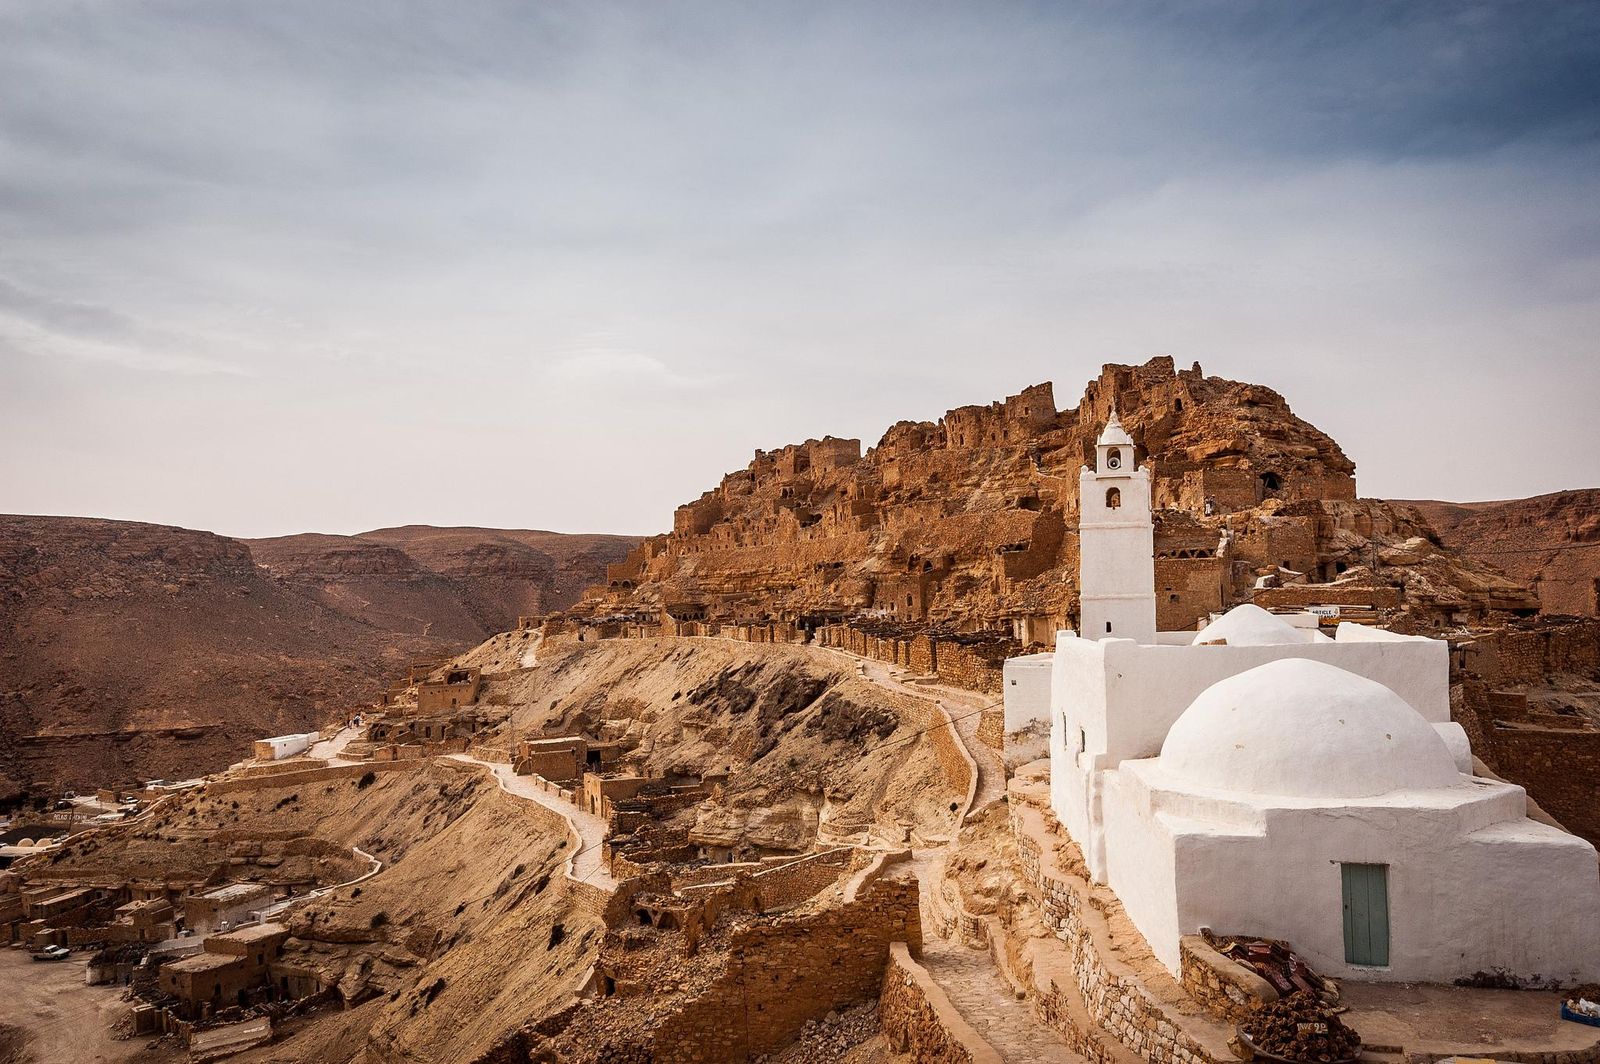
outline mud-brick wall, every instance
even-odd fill
[[[1526,789],[1531,797],[1569,830],[1593,842],[1600,841],[1600,802],[1596,802],[1596,780],[1600,778],[1600,732],[1559,729],[1508,728],[1491,725],[1487,730],[1488,747],[1479,754],[1495,771]]]
[[[1003,661],[992,661],[968,647],[953,642],[940,642],[936,649],[936,673],[940,680],[950,685],[974,691],[996,694],[1002,692],[1002,679]]]
[[[879,997],[892,941],[903,941],[920,953],[921,940],[916,882],[881,881],[871,884],[856,901],[838,909],[756,925],[737,932],[730,943],[730,962],[703,994],[660,1023],[650,1047],[655,1064],[732,1064],[757,1058],[791,1040],[806,1022],[858,1002]]]

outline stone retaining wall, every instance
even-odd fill
[[[1049,980],[1038,989],[1037,1009],[1043,1019],[1061,1034],[1068,1047],[1096,1064],[1110,1064],[1117,1059],[1116,1047],[1106,1044],[1109,1038],[1147,1060],[1167,1064],[1232,1064],[1237,1058],[1226,1052],[1214,1054],[1177,1027],[1136,979],[1110,970],[1105,959],[1111,948],[1104,914],[1088,903],[1084,884],[1045,870],[1039,844],[1023,824],[1025,806],[1013,801],[1010,820],[1025,884],[1046,923],[1069,951],[1074,986],[1062,987]]]
[[[976,734],[978,740],[997,752],[1004,752],[1005,719],[1003,707],[983,711]]]
[[[1254,972],[1222,955],[1200,936],[1184,936],[1180,941],[1180,981],[1186,992],[1213,1015],[1226,1022],[1238,1023],[1247,1018],[1254,1007],[1278,1000],[1280,995],[1272,985]]]
[[[330,766],[255,776],[225,778],[208,782],[204,786],[205,793],[210,796],[265,789],[284,788],[337,779],[358,778],[368,772],[381,773],[396,771],[414,771],[429,762],[413,759],[393,762],[366,762],[349,765]]]
[[[892,1049],[898,1054],[908,1054],[919,1064],[1002,1064],[1002,1058],[960,1014],[924,968],[912,958],[905,943],[896,942],[891,944],[879,1002],[880,1026]]]

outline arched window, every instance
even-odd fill
[[[1115,509],[1120,508],[1121,502],[1121,493],[1118,487],[1112,487],[1106,490],[1105,502],[1107,509]]]
[[[1108,469],[1114,470],[1119,469],[1122,463],[1122,458],[1120,448],[1113,448],[1107,451],[1106,465]]]

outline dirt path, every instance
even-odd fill
[[[1006,783],[1003,762],[998,752],[977,739],[982,710],[996,706],[1000,699],[979,693],[940,685],[907,683],[898,677],[894,668],[886,663],[847,655],[865,666],[864,676],[879,685],[898,692],[925,699],[938,701],[950,715],[956,730],[978,767],[978,785],[971,812],[975,812],[1000,799],[1004,795]]]
[[[121,987],[84,985],[86,953],[76,953],[66,962],[34,963],[25,951],[0,948],[0,1023],[12,1025],[31,1034],[29,1064],[115,1064],[129,1060],[152,1041],[148,1038],[119,1041],[111,1037],[110,1026],[129,1006],[121,1000]]]
[[[1026,1002],[1018,1001],[987,953],[929,935],[925,940],[922,963],[960,1013],[1006,1061],[1046,1064],[1081,1064],[1087,1059],[1069,1050],[1054,1031],[1035,1017]],[[887,689],[939,702],[951,716],[953,725],[978,769],[979,780],[971,812],[981,809],[1004,796],[1006,780],[1002,756],[976,737],[982,711],[998,704],[996,697],[941,685],[903,682],[897,669],[883,662],[847,655],[862,665],[864,676]],[[924,906],[934,904],[933,896],[943,888],[945,859],[950,845],[915,851],[909,863],[920,881]],[[925,928],[933,924],[925,919]]]
[[[332,736],[313,745],[309,751],[308,757],[325,760],[334,765],[353,763],[339,757],[347,745],[361,734],[362,728],[353,726],[347,726]]]
[[[504,791],[544,806],[564,816],[575,828],[582,842],[574,863],[574,877],[604,889],[615,889],[616,883],[603,866],[602,847],[606,832],[605,822],[598,817],[537,787],[530,777],[516,775],[508,764],[487,761],[464,754],[453,754],[451,759],[481,766],[494,774]]]
[[[1025,1001],[1017,1000],[986,953],[944,940],[933,939],[925,942],[922,963],[961,1014],[1007,1062],[1038,1064],[1082,1064],[1087,1059],[1069,1050],[1055,1033],[1036,1018]]]

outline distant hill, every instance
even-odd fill
[[[1411,501],[1436,529],[1445,545],[1463,554],[1495,566],[1514,577],[1535,585],[1543,612],[1552,615],[1596,616],[1600,593],[1600,487],[1553,493],[1525,499],[1469,503]]]
[[[0,800],[29,785],[78,787],[129,781],[137,776],[179,778],[215,770],[245,755],[247,742],[256,737],[317,726],[336,713],[366,703],[411,659],[459,651],[515,623],[517,615],[565,607],[637,541],[629,537],[567,536],[548,532],[408,527],[352,536],[307,535],[248,541],[169,526],[80,518],[0,516]]]
[[[245,541],[258,563],[287,584],[307,592],[327,608],[389,631],[470,643],[515,626],[518,617],[563,609],[576,601],[585,587],[603,579],[606,565],[623,559],[639,537],[555,533],[539,531],[409,525],[346,536],[307,534]]]

